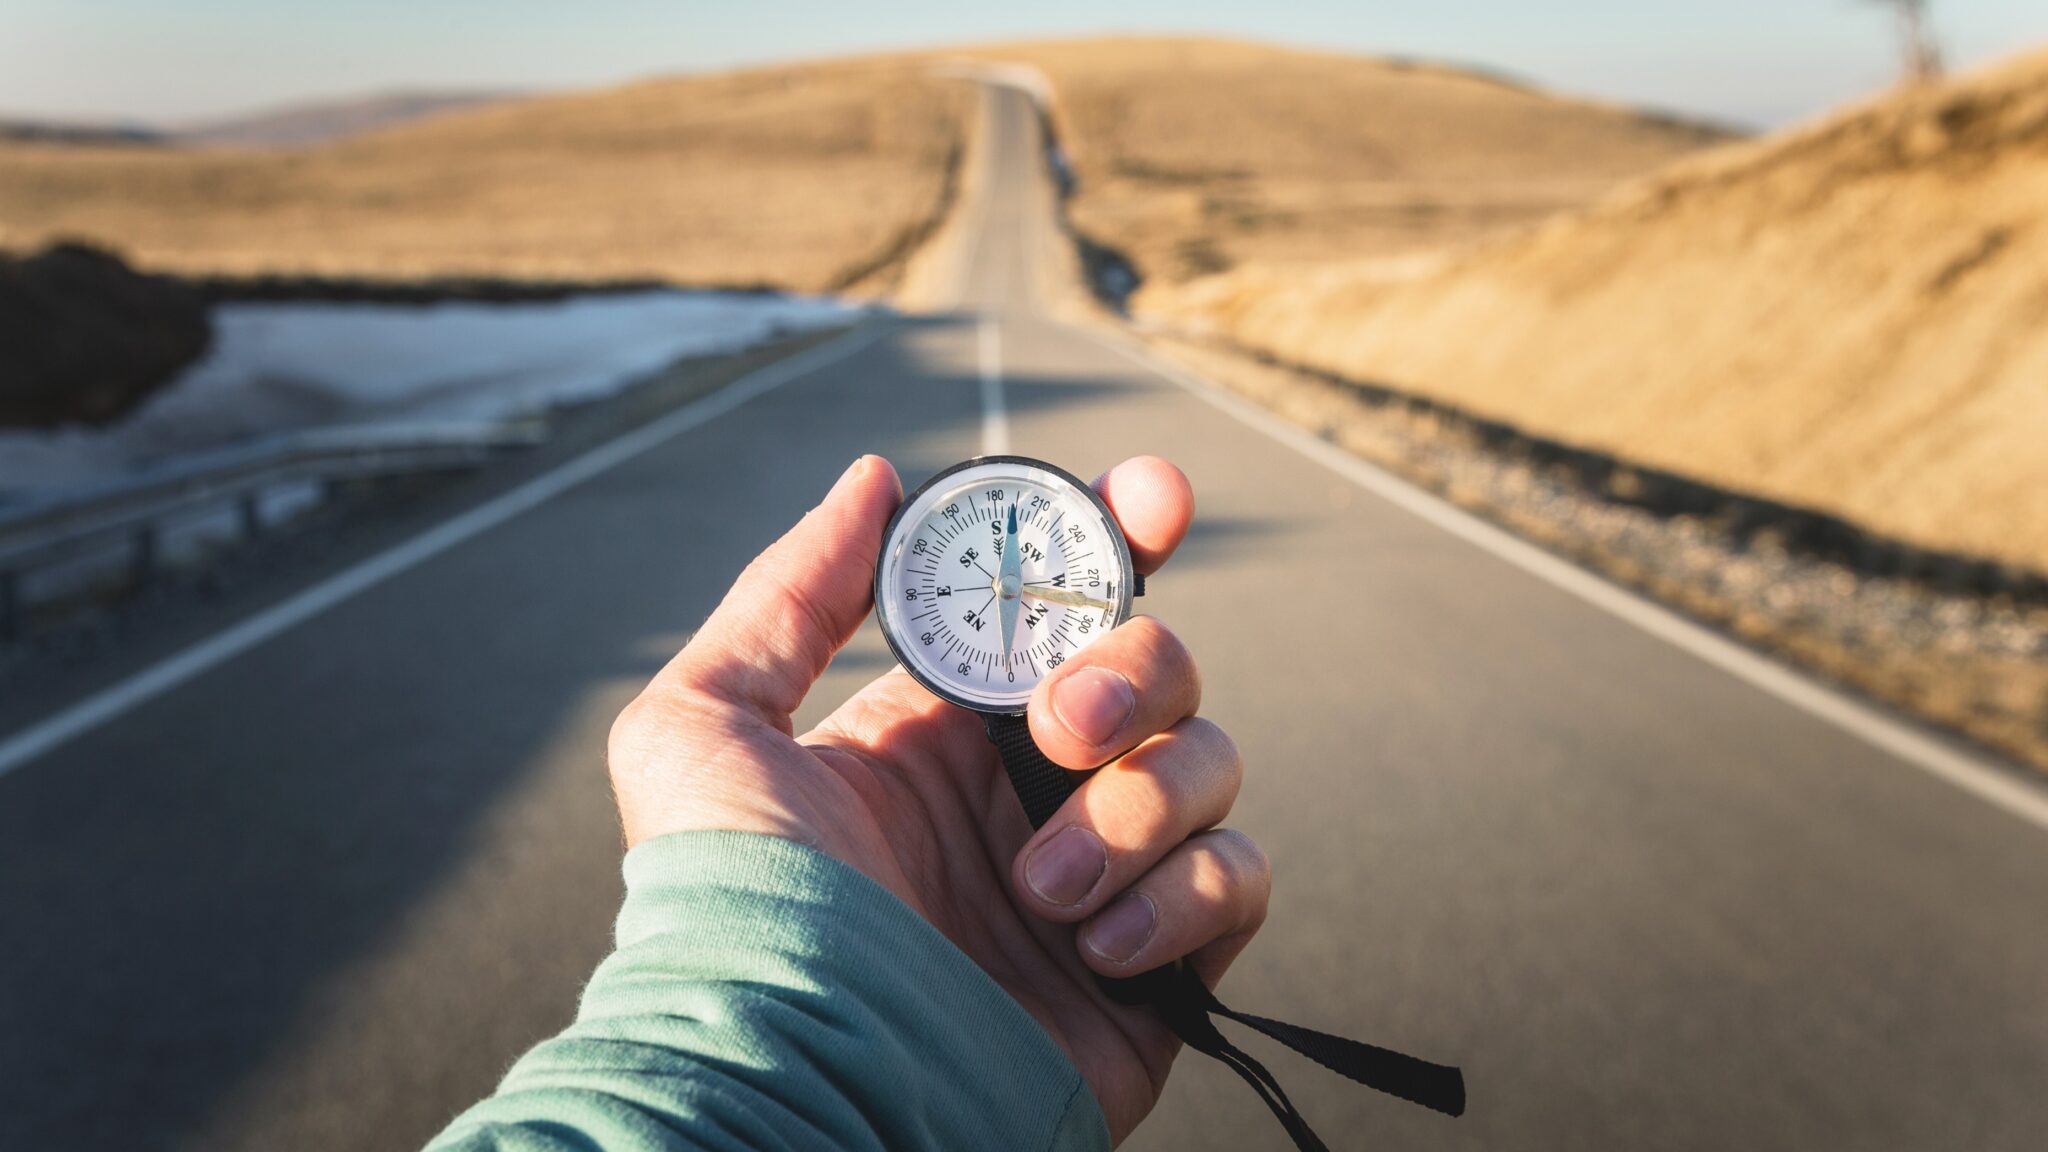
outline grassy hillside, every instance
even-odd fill
[[[1553,96],[1457,69],[1209,39],[1102,39],[899,55],[655,81],[604,92],[504,101],[286,152],[175,144],[149,149],[0,139],[0,247],[24,250],[64,237],[111,246],[146,269],[215,274],[281,273],[404,278],[664,279],[689,283],[765,283],[814,291],[876,278],[939,207],[946,166],[969,122],[967,90],[933,66],[948,56],[977,56],[1032,64],[1055,82],[1061,131],[1083,183],[1073,211],[1080,226],[1130,252],[1153,285],[1166,285],[1250,262],[1316,261],[1335,251],[1385,253],[1439,246],[1581,203],[1615,183],[1717,137],[1712,131]]]
[[[1827,511],[1908,542],[2048,569],[2048,52],[1938,86],[1902,92],[1783,136],[1709,153],[1617,193],[1594,208],[1435,262],[1358,262],[1321,268],[1253,267],[1151,301],[1163,315],[1295,362],[1428,395],[1531,431],[1744,491]]]
[[[1726,136],[1716,130],[1649,117],[1638,112],[1554,96],[1496,77],[1443,66],[1204,39],[1109,39],[990,47],[961,54],[1027,64],[1046,74],[1055,91],[1057,122],[1081,182],[1071,213],[1080,229],[1132,255],[1150,286],[1181,282],[1246,263],[1311,263],[1339,252],[1382,255],[1440,246],[1583,203],[1617,183]]]
[[[860,60],[646,82],[612,90],[492,104],[296,151],[278,152],[211,147],[126,148],[0,141],[0,247],[21,250],[69,236],[108,244],[148,270],[240,275],[281,273],[373,278],[488,277],[587,280],[651,278],[691,284],[766,284],[814,292],[874,281],[941,206],[950,163],[967,125],[968,93],[911,61]]]

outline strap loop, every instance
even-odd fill
[[[1266,1036],[1357,1083],[1454,1117],[1462,1115],[1466,1102],[1462,1071],[1384,1048],[1230,1009],[1184,963],[1176,962],[1133,977],[1117,979],[1097,976],[1097,984],[1112,1001],[1128,1005],[1150,1004],[1187,1046],[1222,1062],[1247,1082],[1273,1113],[1301,1152],[1328,1152],[1266,1067],[1226,1039],[1215,1026],[1215,1016],[1232,1020]],[[1042,826],[1090,773],[1070,772],[1048,760],[1031,739],[1025,716],[983,715],[985,726],[1034,829]]]

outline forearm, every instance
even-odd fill
[[[627,899],[618,924],[618,946],[587,987],[576,1023],[519,1060],[494,1096],[461,1115],[431,1146],[441,1149],[994,1149],[1106,1149],[1107,1131],[1095,1100],[1073,1066],[1024,1010],[922,918],[866,877],[814,850],[771,837],[731,833],[687,833],[643,843],[626,857]]]

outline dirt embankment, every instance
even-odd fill
[[[139,275],[107,252],[66,244],[23,259],[0,254],[0,426],[44,426],[105,423],[119,415],[206,350],[212,334],[203,299],[188,287],[168,278]]]
[[[1058,130],[1080,181],[1070,214],[1080,232],[1114,246],[1134,262],[1146,285],[1136,301],[1142,309],[1151,291],[1247,264],[1313,266],[1337,253],[1387,255],[1443,246],[1585,203],[1618,183],[1729,135],[1720,129],[1555,95],[1474,70],[1421,62],[1295,50],[1247,42],[1183,38],[1114,38],[965,49],[958,56],[1034,67],[1051,82]]]
[[[1679,493],[1683,510],[1674,514],[1669,493],[1649,490],[1658,479],[1606,459],[1538,441],[1416,398],[1254,360],[1211,344],[1159,338],[1161,350],[1338,444],[1541,545],[1781,657],[2048,770],[2048,580],[1988,596],[1968,570],[1927,573],[1905,564],[1871,564],[1864,550],[1828,549],[1824,533],[1794,533],[1780,511],[1710,492]]]
[[[645,281],[707,286],[759,286],[800,291],[884,292],[901,265],[898,256],[936,221],[970,121],[972,91],[911,59],[876,58],[651,81],[610,90],[513,101],[460,111],[294,151],[168,146],[144,149],[0,140],[0,247],[24,251],[73,236],[110,247],[146,269],[200,277],[316,277],[330,280]]]
[[[2048,189],[2048,52],[1942,84],[1895,93],[1791,133],[1710,152],[1620,190],[1589,209],[1433,260],[1247,267],[1144,299],[1153,316],[1283,361],[1411,394],[1553,441],[1827,515],[1930,552],[1977,556],[2037,572],[2048,569]]]

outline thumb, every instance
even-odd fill
[[[749,565],[709,619],[661,677],[748,710],[787,733],[791,717],[825,667],[863,621],[871,604],[873,574],[887,521],[901,501],[901,487],[893,467],[879,456],[864,456],[854,462],[815,509]]]

